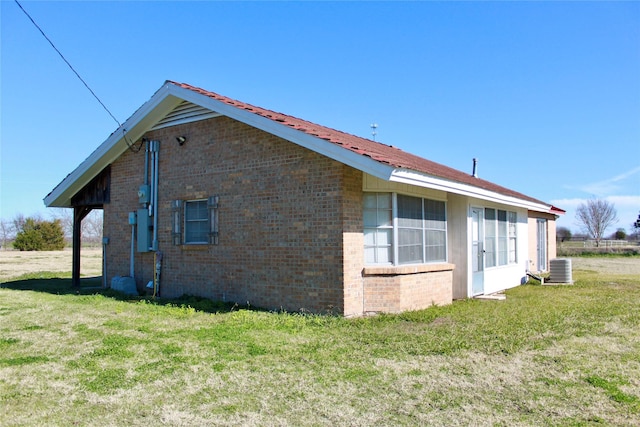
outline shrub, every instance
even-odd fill
[[[625,240],[627,237],[627,235],[624,229],[620,228],[618,228],[616,232],[615,232],[613,236],[615,240]]]
[[[557,239],[563,242],[571,240],[572,236],[572,233],[568,228],[564,227],[558,227],[556,233]]]
[[[16,238],[13,244],[14,248],[23,251],[33,251],[60,250],[64,249],[65,244],[64,239],[64,234],[60,220],[49,221],[37,220],[31,218],[27,218],[22,226],[21,230],[17,233]]]

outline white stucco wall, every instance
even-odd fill
[[[517,262],[514,264],[485,268],[484,273],[484,294],[490,294],[515,287],[521,284],[526,272],[528,261],[528,242],[529,238],[528,227],[528,214],[526,209],[503,205],[470,198],[467,202],[467,231],[467,248],[466,255],[467,259],[471,259],[472,254],[471,239],[471,231],[472,222],[470,214],[471,207],[490,208],[509,211],[516,212],[517,216],[517,241],[516,245],[517,257]],[[472,270],[471,263],[469,263],[466,274],[466,297],[472,297]]]

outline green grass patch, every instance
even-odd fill
[[[6,358],[0,358],[0,366],[20,366],[32,364],[44,363],[48,362],[51,358],[44,356],[20,356],[22,357]]]
[[[2,349],[5,347],[16,344],[20,342],[20,340],[16,338],[0,338],[0,349]]]
[[[574,286],[543,286],[531,284],[508,290],[506,301],[463,300],[448,306],[398,314],[355,319],[294,313],[257,311],[192,297],[175,300],[150,300],[87,289],[73,290],[68,279],[24,279],[4,284],[0,292],[0,403],[5,411],[3,425],[83,425],[99,419],[102,425],[320,425],[626,425],[639,414],[640,382],[640,278],[576,270]]]
[[[129,388],[133,385],[133,381],[127,374],[126,369],[114,367],[116,368],[108,368],[99,370],[93,376],[85,375],[81,382],[82,386],[88,391],[103,395],[115,392],[118,390]]]
[[[613,401],[625,404],[629,404],[636,411],[640,410],[640,399],[636,396],[625,393],[621,391],[617,383],[613,381],[607,380],[598,376],[590,376],[585,379],[585,381],[595,387],[599,388],[605,391]]]

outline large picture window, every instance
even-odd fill
[[[364,193],[364,218],[365,262],[369,264],[389,264],[394,265],[439,262],[446,262],[446,213],[445,202],[392,193]]]

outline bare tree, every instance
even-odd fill
[[[97,209],[92,211],[82,220],[81,231],[82,241],[86,243],[98,243],[101,241],[103,232],[103,214],[102,210]],[[52,209],[51,218],[60,220],[67,239],[71,239],[73,232],[73,209],[66,208]]]
[[[51,218],[59,220],[63,229],[66,238],[71,239],[73,231],[73,209],[65,208],[51,208],[50,213]]]
[[[103,235],[103,210],[94,210],[84,218],[82,226],[82,232],[87,242],[96,243],[100,243]]]
[[[8,241],[11,241],[15,236],[15,229],[12,221],[1,219],[0,222],[0,247],[6,247]]]
[[[13,229],[15,233],[19,232],[23,227],[26,221],[26,217],[23,214],[20,213],[16,214],[12,220]]]
[[[607,228],[618,221],[617,213],[613,204],[601,199],[591,199],[584,203],[579,205],[576,212],[576,218],[579,224],[595,241],[598,248]]]

